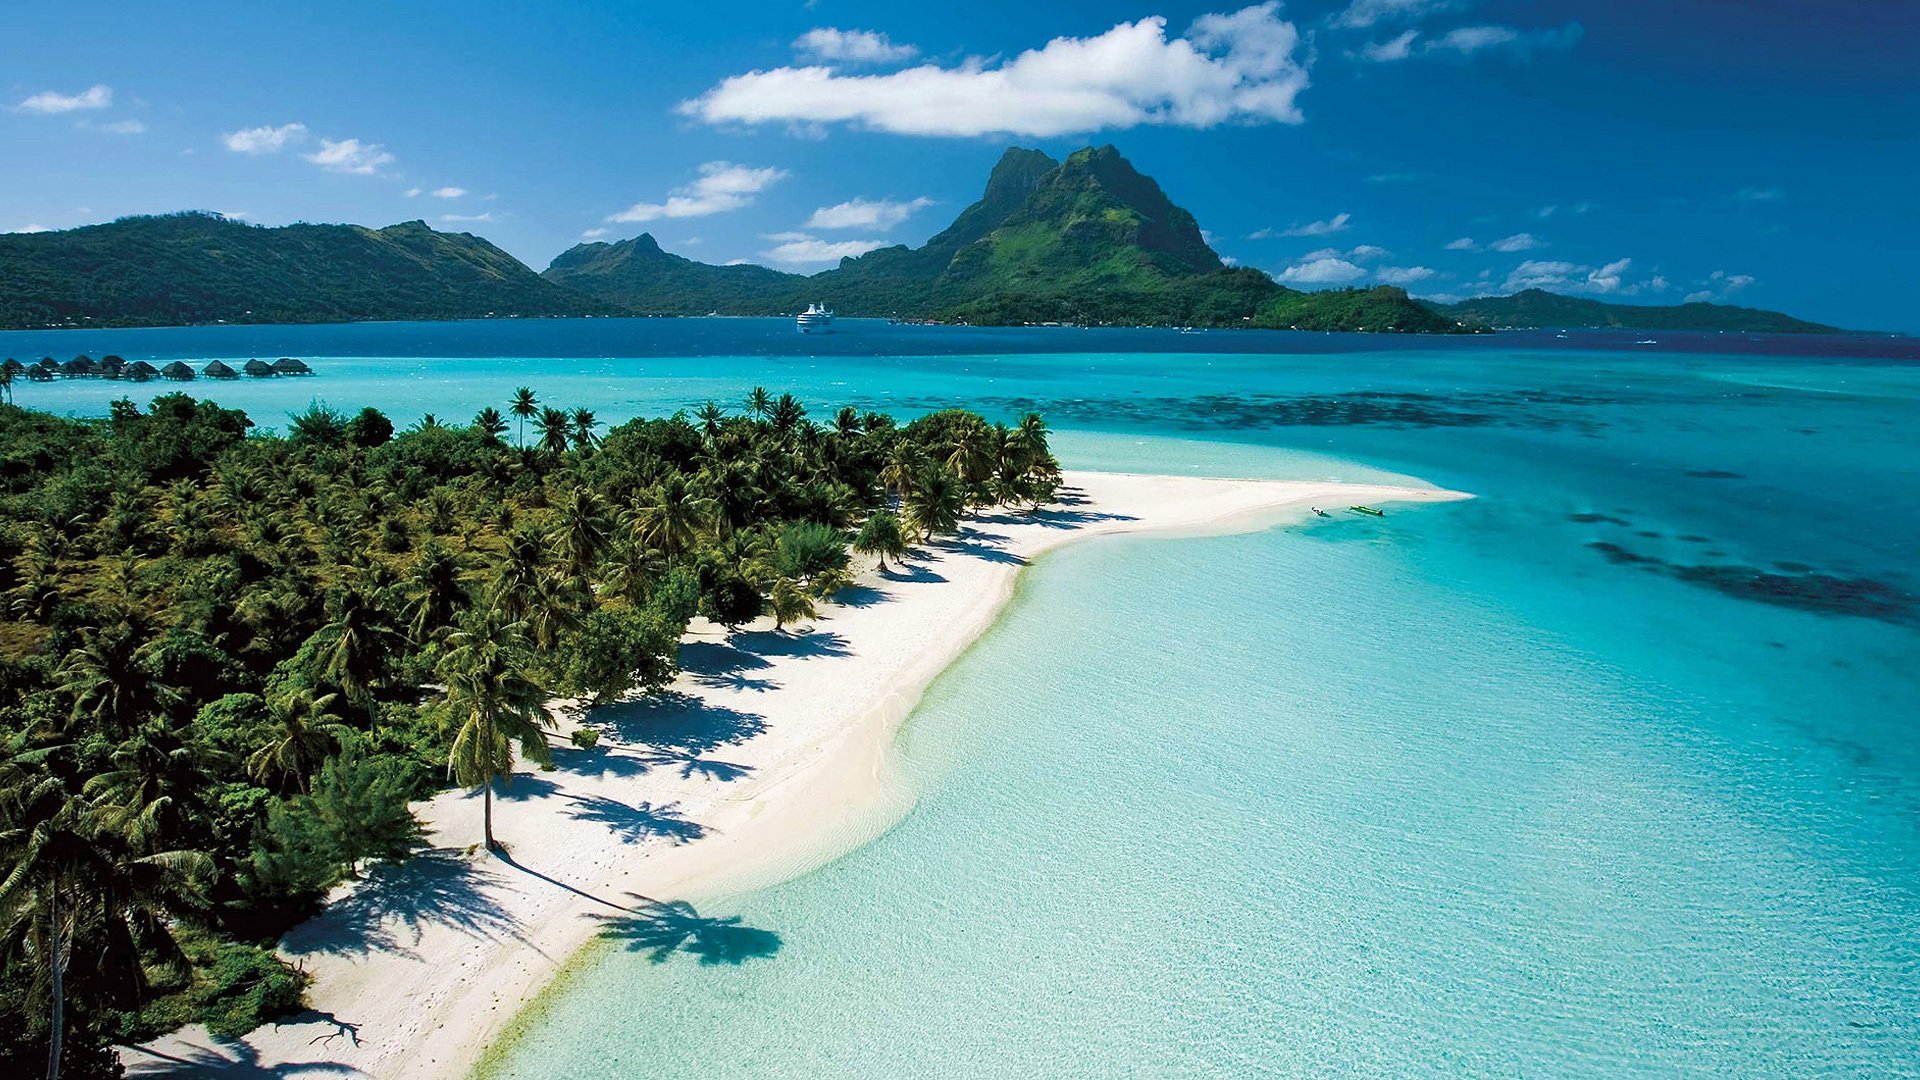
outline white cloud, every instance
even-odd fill
[[[785,67],[733,76],[677,108],[682,114],[710,124],[849,124],[898,134],[969,137],[992,133],[1045,137],[1147,124],[1207,128],[1230,122],[1303,122],[1295,99],[1308,84],[1307,70],[1294,56],[1300,37],[1294,25],[1279,19],[1277,0],[1229,14],[1203,14],[1181,38],[1168,38],[1165,17],[1147,17],[1089,38],[1060,37],[1006,61],[971,56],[949,67],[931,63],[882,75],[844,75],[827,66]]]
[[[609,230],[604,227],[597,227],[585,230],[581,233],[582,239],[596,239],[605,236]]]
[[[403,197],[410,199],[418,197],[422,193],[422,189],[418,187],[411,187],[403,192]]]
[[[793,48],[806,59],[825,62],[868,63],[884,64],[904,61],[916,55],[918,49],[909,44],[895,44],[883,33],[858,30],[846,31],[833,28],[815,28],[793,42]]]
[[[1433,278],[1437,274],[1434,269],[1422,266],[1412,267],[1382,267],[1376,271],[1375,276],[1379,281],[1388,284],[1404,286]]]
[[[1573,276],[1588,269],[1570,262],[1558,261],[1526,260],[1508,275],[1502,288],[1509,293],[1535,288],[1565,287]]]
[[[104,109],[111,106],[113,101],[113,90],[104,84],[97,84],[79,94],[66,95],[53,91],[45,91],[31,95],[15,106],[15,111],[44,114],[61,114],[75,111]]]
[[[145,122],[132,119],[99,123],[84,119],[77,122],[76,126],[81,129],[117,135],[137,135],[148,131]]]
[[[667,199],[660,203],[638,203],[607,218],[613,222],[645,222],[663,218],[698,217],[735,210],[750,204],[758,193],[789,174],[784,170],[772,167],[756,168],[721,161],[712,161],[699,166],[700,176],[693,183],[670,191]]]
[[[1440,37],[1428,41],[1424,47],[1426,52],[1449,52],[1464,56],[1470,56],[1493,49],[1499,49],[1521,59],[1529,59],[1536,50],[1571,48],[1585,33],[1580,23],[1572,22],[1561,28],[1529,31],[1502,25],[1482,25],[1457,28]]]
[[[1418,31],[1407,30],[1392,39],[1382,42],[1370,43],[1362,47],[1361,54],[1365,59],[1375,62],[1391,62],[1406,59],[1411,55],[1413,42],[1418,36]]]
[[[1454,6],[1450,0],[1353,0],[1346,8],[1332,18],[1331,25],[1345,29],[1364,29],[1385,21],[1408,20]]]
[[[1530,233],[1522,232],[1492,242],[1487,246],[1494,251],[1504,253],[1515,253],[1534,249],[1543,246],[1543,242]]]
[[[1620,258],[1588,273],[1586,284],[1592,292],[1609,293],[1621,291],[1623,284],[1623,275],[1631,266],[1631,258]]]
[[[455,186],[448,186],[435,189],[429,193],[435,198],[448,199],[457,199],[469,193],[466,189]]]
[[[908,201],[873,200],[857,197],[846,202],[816,209],[805,227],[819,229],[864,228],[886,230],[901,223],[920,209],[933,205],[933,200],[926,197],[918,197]]]
[[[1277,276],[1279,281],[1294,284],[1344,284],[1365,276],[1366,271],[1358,265],[1344,259],[1332,257],[1321,257],[1288,267]]]
[[[1647,288],[1651,291],[1658,292],[1666,290],[1669,286],[1668,280],[1662,275],[1656,274],[1647,284]]]
[[[10,233],[19,234],[33,234],[54,231],[49,227],[39,224],[28,224],[5,231]]]
[[[1535,216],[1543,220],[1551,217],[1559,208],[1557,204],[1550,204],[1542,207],[1535,212]]]
[[[1282,231],[1279,235],[1290,237],[1313,237],[1326,236],[1345,231],[1349,226],[1351,214],[1342,212],[1329,219],[1298,224]]]
[[[1462,237],[1445,244],[1445,250],[1452,251],[1479,251],[1479,245],[1470,237]]]
[[[477,214],[446,214],[440,215],[440,221],[454,223],[491,222],[495,219],[490,211]]]
[[[1388,250],[1375,245],[1367,245],[1363,244],[1353,248],[1347,253],[1350,258],[1361,260],[1385,257],[1390,254]]]
[[[1779,187],[1763,186],[1749,186],[1736,193],[1736,199],[1743,202],[1761,202],[1778,201],[1785,198],[1785,191]]]
[[[391,163],[396,159],[379,144],[363,143],[357,139],[333,140],[322,138],[320,151],[303,156],[308,160],[328,171],[360,175],[371,175],[377,173],[380,167]]]
[[[1705,302],[1719,302],[1744,289],[1756,281],[1753,276],[1744,274],[1729,274],[1724,271],[1717,270],[1701,283],[1703,288],[1684,297],[1686,303]]]
[[[787,232],[768,235],[766,239],[775,241],[778,246],[761,253],[762,257],[774,262],[797,264],[835,262],[848,257],[854,257],[887,245],[885,240],[870,239],[835,241],[822,240],[804,233]]]
[[[225,133],[221,137],[222,144],[231,151],[249,154],[263,154],[277,152],[289,144],[296,144],[304,140],[308,130],[303,124],[290,123],[279,126],[265,126]]]

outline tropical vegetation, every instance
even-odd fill
[[[894,561],[981,506],[1035,507],[1052,497],[1059,475],[1038,415],[1007,426],[955,409],[906,422],[845,407],[820,424],[797,398],[756,388],[738,412],[719,406],[607,428],[588,410],[555,408],[527,387],[463,425],[428,417],[402,431],[375,409],[346,413],[316,403],[268,435],[243,413],[179,393],[114,405],[105,419],[68,419],[0,403],[0,970],[0,1073],[116,1074],[111,1045],[195,1020],[230,1035],[298,1005],[305,977],[276,958],[272,943],[334,888],[415,850],[420,832],[408,803],[449,785],[480,790],[472,846],[493,847],[493,790],[518,764],[547,761],[558,699],[590,704],[660,690],[676,675],[679,639],[696,615],[733,627],[767,616],[780,628],[815,617],[822,601],[851,582],[854,553]]]

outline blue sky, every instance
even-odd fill
[[[1469,296],[1533,285],[1630,302],[1673,303],[1693,296],[1776,308],[1848,326],[1919,330],[1920,3],[1584,0],[1309,0],[1256,7],[1214,3],[912,5],[844,2],[715,5],[439,3],[124,4],[77,2],[0,9],[0,230],[68,227],[136,213],[205,208],[260,222],[424,220],[486,236],[538,268],[573,242],[653,232],[668,249],[710,262],[750,260],[807,272],[878,242],[921,243],[974,197],[1004,145],[1037,146],[1059,156],[1087,143],[1112,142],[1196,215],[1222,254],[1303,288],[1396,281],[1419,295]]]

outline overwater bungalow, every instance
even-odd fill
[[[150,363],[142,359],[125,365],[123,372],[123,377],[135,381],[148,381],[159,374],[159,370]]]
[[[181,361],[174,361],[160,369],[160,374],[167,379],[190,381],[195,378],[195,373],[191,366]]]
[[[66,377],[86,377],[98,374],[97,364],[89,357],[82,355],[66,362],[59,367],[60,374]]]
[[[60,369],[60,364],[49,356],[43,358],[32,366],[33,370],[42,371],[49,377],[59,373]]]
[[[115,355],[107,355],[95,363],[95,370],[97,374],[105,378],[114,379],[122,378],[126,373],[126,363],[123,358]]]
[[[238,372],[222,361],[215,360],[206,365],[202,372],[209,378],[222,379],[233,379],[238,377]]]
[[[313,375],[312,369],[298,358],[281,357],[272,365],[276,373],[286,375]]]
[[[254,377],[271,377],[278,374],[273,364],[257,359],[250,359],[242,368],[247,375]]]
[[[52,381],[55,377],[55,370],[37,365],[27,367],[26,376],[29,380],[39,382]]]

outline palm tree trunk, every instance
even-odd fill
[[[495,777],[488,775],[483,791],[483,830],[486,849],[490,852],[496,850],[497,846],[491,830],[492,811],[491,798],[491,792]]]
[[[64,958],[59,925],[58,892],[57,882],[50,894],[50,910],[49,929],[51,969],[51,1008],[47,1080],[58,1080],[61,1064],[64,1017]]]

